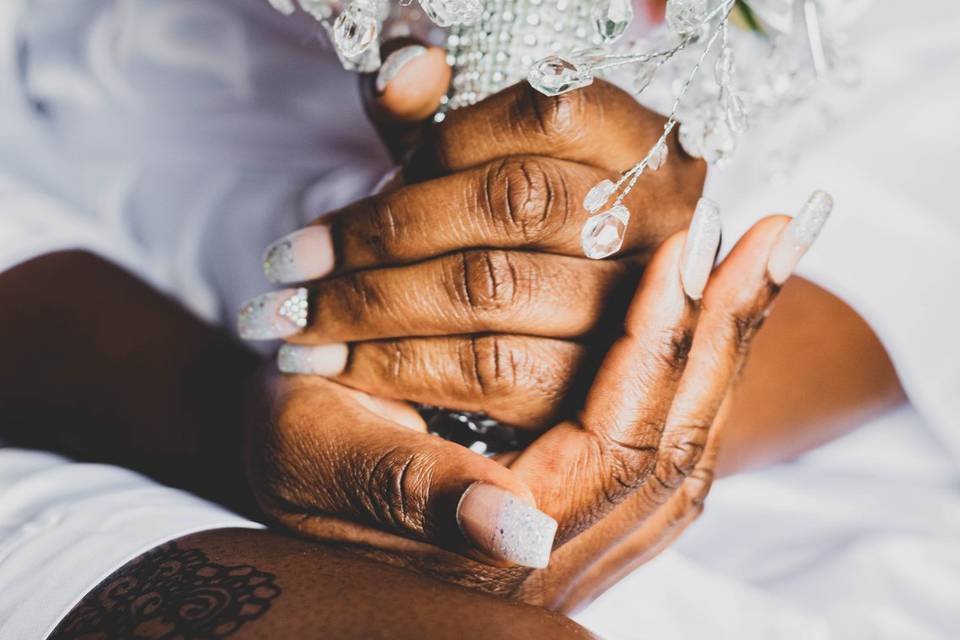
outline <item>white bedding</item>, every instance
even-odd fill
[[[913,404],[793,464],[722,481],[709,499],[707,512],[677,547],[641,569],[579,615],[579,621],[611,638],[960,638],[960,342],[955,333],[960,305],[960,218],[953,187],[960,139],[960,4],[951,0],[877,1],[854,37],[864,55],[865,81],[830,136],[812,136],[790,183],[776,188],[759,179],[748,148],[729,169],[712,175],[708,191],[724,206],[728,241],[760,214],[798,206],[815,187],[832,191],[838,206],[819,244],[802,265],[801,274],[837,293],[870,321],[893,358]],[[303,25],[289,23],[255,0],[6,0],[0,3],[0,270],[47,251],[79,246],[109,257],[180,300],[199,316],[231,326],[240,301],[267,288],[257,260],[264,245],[323,211],[365,193],[388,166],[362,117],[352,78],[339,71],[327,52],[309,42]],[[156,543],[196,530],[244,522],[221,510],[118,469],[85,465],[34,452],[0,448],[0,640],[40,639],[86,591],[119,565]]]

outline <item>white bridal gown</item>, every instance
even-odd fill
[[[756,175],[748,149],[733,166],[712,176],[710,190],[727,212],[727,238],[763,213],[797,207],[815,187],[830,190],[838,203],[834,217],[800,273],[844,298],[870,322],[894,359],[912,403],[795,462],[722,481],[711,496],[706,513],[677,546],[634,573],[579,615],[578,620],[607,638],[960,638],[960,340],[957,336],[960,282],[960,215],[955,194],[960,136],[960,5],[953,0],[877,1],[852,36],[863,56],[864,83],[829,135],[807,136],[803,161],[777,189]],[[241,300],[267,289],[258,260],[264,245],[319,214],[365,193],[388,166],[363,118],[351,75],[341,72],[308,25],[276,15],[258,0],[1,0],[0,5],[0,271],[52,250],[83,247],[123,265],[207,320],[231,326]],[[42,639],[84,594],[109,573],[150,547],[193,531],[229,526],[255,526],[216,507],[118,468],[79,464],[45,453],[0,447],[0,640]]]

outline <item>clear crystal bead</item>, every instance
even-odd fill
[[[715,74],[717,83],[724,87],[730,85],[733,80],[735,72],[735,61],[733,52],[730,47],[724,47],[721,51],[716,61]]]
[[[588,212],[594,213],[604,206],[615,191],[617,186],[613,181],[606,179],[596,185],[590,190],[585,199],[583,205]]]
[[[535,89],[548,96],[555,96],[563,93],[590,85],[593,81],[593,76],[589,67],[569,61],[557,55],[550,55],[534,64],[528,75],[528,81]]]
[[[687,38],[699,36],[703,29],[706,18],[709,12],[708,0],[668,0],[665,15],[666,21],[671,30],[678,36],[682,38]]]
[[[737,137],[729,125],[725,112],[717,110],[704,124],[702,137],[700,141],[700,146],[703,159],[712,164],[721,164],[731,156],[737,147]]]
[[[608,50],[598,47],[585,47],[573,50],[568,56],[571,61],[582,66],[592,67],[605,61],[610,54]]]
[[[595,215],[588,219],[582,230],[581,240],[582,248],[586,257],[593,259],[603,259],[618,252],[622,246],[630,216],[630,211],[621,203],[602,213]]]
[[[660,169],[665,163],[668,157],[668,147],[665,141],[659,141],[650,154],[647,165],[651,170],[656,171]]]
[[[749,115],[742,99],[737,95],[731,92],[727,91],[723,95],[722,102],[727,122],[732,132],[737,133],[742,133],[749,127]]]
[[[437,25],[443,27],[465,24],[473,24],[481,17],[483,10],[482,0],[420,0],[421,7],[428,17]]]
[[[612,42],[618,39],[628,29],[634,18],[634,12],[631,0],[600,0],[594,7],[592,14],[593,21],[597,32],[605,42]]]
[[[359,57],[369,49],[377,39],[379,27],[374,7],[366,2],[354,1],[338,16],[334,26],[334,43],[338,53],[344,58],[350,59]]]
[[[636,75],[633,82],[634,90],[636,94],[642,93],[650,84],[654,78],[659,68],[659,63],[654,60],[648,60],[639,64],[636,68]]]

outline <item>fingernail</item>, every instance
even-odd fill
[[[718,205],[709,199],[701,198],[698,203],[693,217],[691,221],[681,259],[681,281],[687,295],[694,300],[700,300],[713,268],[721,238],[721,219]]]
[[[457,509],[457,520],[463,534],[480,550],[493,558],[532,568],[544,568],[548,565],[558,524],[554,519],[505,490],[490,484],[478,482],[470,486],[462,497]]]
[[[333,270],[335,260],[331,233],[328,225],[315,225],[292,233],[280,239],[268,247],[264,256],[264,272],[271,282],[283,284],[308,281],[326,276]]]
[[[308,291],[302,287],[298,289],[287,289],[264,294],[246,303],[240,311],[238,319],[238,329],[240,337],[247,340],[268,340],[286,338],[298,333],[308,325]]]
[[[772,250],[767,266],[768,275],[775,284],[782,285],[792,274],[796,266],[817,238],[829,217],[833,207],[833,199],[827,192],[816,191],[811,196],[803,208],[786,227]]]
[[[279,349],[277,359],[279,369],[282,373],[331,377],[341,374],[345,369],[348,357],[348,348],[346,344],[339,343],[316,346],[295,345],[285,344]]]
[[[376,89],[378,93],[382,93],[386,90],[387,86],[401,71],[409,62],[427,53],[427,48],[420,45],[409,45],[395,51],[388,56],[381,66],[376,79]]]

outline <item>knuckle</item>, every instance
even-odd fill
[[[459,278],[463,295],[463,301],[472,311],[481,313],[485,312],[503,310],[511,307],[516,303],[520,285],[517,270],[512,258],[508,252],[495,250],[476,250],[461,253]]]
[[[489,398],[499,396],[514,389],[517,385],[519,374],[518,360],[514,351],[501,336],[490,335],[488,336],[474,336],[464,340],[460,352],[461,367],[467,387],[480,397]]]
[[[489,168],[484,183],[484,194],[488,211],[492,214],[495,224],[499,225],[508,235],[515,236],[527,243],[535,243],[553,235],[567,224],[572,215],[566,182],[562,173],[543,160],[530,158],[509,158],[496,163]]]
[[[597,90],[596,88],[586,91],[573,91],[549,98],[530,88],[526,91],[529,102],[529,115],[537,133],[556,145],[566,145],[585,137],[586,127],[593,102],[591,98]]]
[[[748,310],[738,311],[731,314],[731,320],[733,327],[733,336],[735,352],[739,355],[743,355],[748,352],[753,338],[765,322],[766,318],[766,314],[762,308],[753,308]]]
[[[627,442],[608,436],[597,436],[596,441],[603,468],[607,476],[602,486],[605,501],[612,505],[618,504],[641,486],[654,470],[656,447],[651,444]],[[662,424],[649,424],[649,430],[656,431],[662,430]]]
[[[411,343],[402,339],[389,339],[375,344],[382,355],[375,360],[382,364],[382,373],[396,381],[416,379],[420,375],[421,361],[420,355]]]
[[[365,272],[351,272],[332,282],[330,289],[324,289],[323,297],[334,299],[330,301],[336,304],[335,308],[344,312],[349,322],[355,325],[361,323],[380,307],[382,300],[377,288]],[[320,308],[333,309],[334,305],[318,304]]]
[[[659,484],[670,490],[675,490],[692,474],[703,453],[704,444],[693,440],[687,440],[679,443],[667,445],[663,451],[655,473]]]
[[[414,532],[418,534],[424,533],[426,528],[426,514],[430,491],[431,481],[436,469],[436,461],[425,455],[398,448],[391,448],[384,452],[370,457],[359,467],[361,484],[366,490],[363,494],[364,507],[376,521],[392,528]]]
[[[714,479],[714,474],[711,469],[697,468],[688,478],[684,486],[684,494],[690,508],[697,513],[701,512],[712,487]]]
[[[372,251],[379,259],[389,259],[393,257],[397,246],[399,246],[399,235],[400,231],[396,215],[388,197],[375,197],[370,200],[371,205],[368,211],[368,221],[369,231],[361,235]]]

